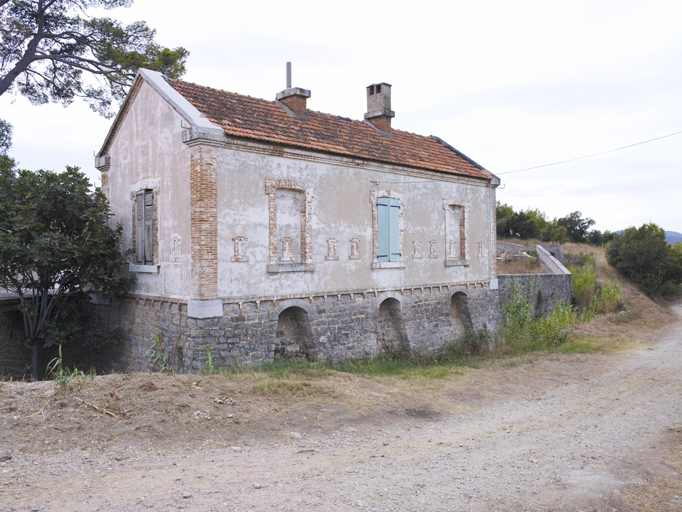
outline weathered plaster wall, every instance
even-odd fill
[[[154,295],[185,296],[189,295],[190,271],[190,184],[190,152],[188,147],[182,143],[182,117],[150,86],[143,80],[135,98],[120,124],[109,149],[110,167],[106,174],[108,178],[108,194],[113,214],[112,224],[117,223],[123,226],[123,247],[127,249],[133,247],[133,200],[130,195],[139,189],[154,188],[154,199],[157,205],[157,240],[159,273],[136,273],[137,281],[136,292]],[[180,261],[171,261],[171,237],[180,236],[181,254]]]
[[[491,212],[488,207],[493,190],[474,180],[430,181],[425,177],[396,174],[394,168],[378,165],[349,167],[344,159],[326,158],[321,162],[225,148],[220,151],[218,159],[218,258],[219,262],[218,293],[219,297],[283,295],[341,290],[379,289],[420,284],[486,281],[492,277],[490,242]],[[269,199],[264,186],[266,180],[297,180],[312,189],[312,262],[315,271],[267,274],[270,251]],[[373,269],[373,223],[370,193],[388,191],[402,198],[404,219],[402,262],[405,268]],[[445,227],[446,212],[443,207],[443,199],[467,206],[467,230],[468,266],[446,266]],[[245,237],[244,253],[248,261],[235,258],[235,237]],[[359,259],[351,259],[351,239],[358,239]],[[430,257],[430,241],[435,241],[435,257]],[[329,247],[332,239],[336,241],[335,259]],[[415,254],[415,241],[421,245],[421,254]]]
[[[381,294],[345,294],[309,299],[293,299],[276,302],[246,303],[241,306],[225,303],[223,317],[201,319],[187,318],[187,306],[183,303],[171,302],[161,299],[130,299],[111,307],[112,319],[118,318],[126,331],[126,343],[121,347],[120,358],[127,360],[131,369],[145,371],[151,369],[148,350],[156,333],[163,344],[167,360],[177,372],[199,371],[206,362],[205,348],[209,346],[216,366],[226,366],[238,362],[251,365],[274,360],[275,348],[282,345],[281,326],[278,322],[283,312],[297,309],[311,335],[306,347],[288,346],[293,351],[299,350],[312,359],[338,360],[365,357],[375,354],[386,339],[385,319],[380,312],[382,302],[393,300],[399,304],[399,315],[409,349],[433,352],[463,333],[466,328],[495,330],[499,325],[498,292],[480,287],[429,287],[398,291],[388,291]],[[467,311],[467,326],[453,314],[452,296],[457,293],[466,295]]]

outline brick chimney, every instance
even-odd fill
[[[286,89],[276,94],[276,99],[297,114],[305,114],[307,109],[307,98],[311,98],[311,91],[297,87],[292,87],[291,72],[291,63],[287,61],[286,70],[287,73],[286,78],[287,82]]]
[[[373,84],[367,87],[367,113],[365,113],[364,118],[375,126],[379,131],[389,131],[391,127],[391,118],[395,117],[395,113],[391,109],[391,85],[386,83]]]

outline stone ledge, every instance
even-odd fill
[[[290,272],[315,272],[315,265],[308,263],[271,263],[267,265],[267,272],[270,274],[274,274]]]
[[[160,265],[136,265],[130,264],[128,268],[130,272],[140,273],[159,274]]]
[[[371,267],[373,270],[380,269],[405,269],[407,265],[403,262],[372,262]]]
[[[462,266],[468,267],[470,263],[469,262],[468,260],[454,259],[445,259],[445,267]]]
[[[202,318],[223,317],[223,303],[221,299],[216,299],[212,300],[188,300],[188,309],[187,316],[193,318],[197,318],[204,319]]]

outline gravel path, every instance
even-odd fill
[[[672,468],[661,463],[671,449],[671,434],[681,427],[682,327],[674,326],[651,348],[635,352],[585,358],[585,362],[563,375],[540,373],[526,381],[526,390],[482,398],[483,405],[466,414],[440,414],[436,411],[416,410],[414,418],[398,422],[358,421],[329,433],[313,429],[291,432],[275,443],[254,439],[232,446],[218,442],[148,451],[140,444],[105,452],[48,448],[39,458],[17,454],[0,468],[0,510],[97,511],[185,510],[196,511],[250,510],[277,511],[465,511],[626,510],[619,497],[627,484],[645,484],[652,475],[679,477]]]

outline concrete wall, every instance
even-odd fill
[[[545,274],[526,274],[498,275],[500,306],[502,312],[507,301],[511,297],[514,282],[525,290],[533,290],[533,298],[536,316],[545,316],[550,313],[558,302],[571,303],[573,291],[572,282],[572,274],[542,246],[538,245],[536,249],[542,267],[549,273]]]
[[[434,352],[463,333],[466,328],[495,330],[500,326],[497,289],[458,287],[430,287],[390,291],[379,294],[348,294],[316,296],[311,299],[292,299],[239,305],[225,304],[223,317],[200,319],[187,317],[187,304],[156,299],[128,299],[111,308],[112,321],[118,318],[126,330],[125,341],[117,357],[127,361],[131,369],[145,371],[152,369],[148,351],[155,335],[159,336],[168,363],[178,372],[199,371],[206,363],[205,347],[210,347],[215,366],[226,366],[238,362],[251,365],[274,360],[276,349],[282,348],[287,355],[337,361],[350,358],[362,358],[378,353],[382,343],[393,341],[400,343],[400,333],[411,351]],[[302,319],[301,331],[308,331],[308,338],[302,341],[286,344],[280,318],[295,310]],[[395,319],[387,319],[381,306],[392,302],[397,305],[398,334],[389,324]],[[465,298],[466,310],[454,312],[452,298],[456,293]]]

